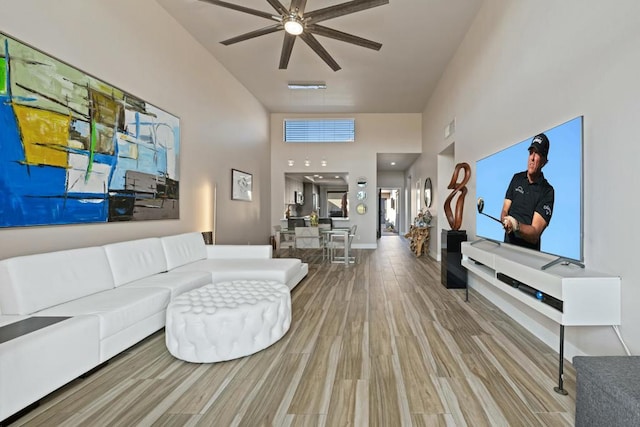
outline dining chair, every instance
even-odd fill
[[[295,227],[295,243],[297,249],[316,249],[320,248],[320,235],[318,227]]]
[[[273,225],[275,239],[276,247],[276,252],[280,257],[280,250],[287,247],[289,254],[292,248],[295,250],[295,240],[293,235],[288,233],[282,233],[282,227],[279,225]]]
[[[296,254],[300,249],[304,250],[311,249],[317,249],[321,248],[320,241],[320,235],[318,227],[295,227],[295,242]],[[302,254],[303,256],[305,251],[303,251]]]
[[[330,241],[326,244],[328,245],[329,257],[330,262],[335,263],[339,263],[343,262],[347,264],[351,262],[355,263],[356,259],[355,255],[351,255],[351,245],[354,237],[355,237],[357,229],[357,225],[353,225],[348,232],[342,233],[332,233],[330,236]],[[337,251],[342,251],[344,255],[340,256],[336,255]]]
[[[320,243],[322,250],[322,260],[328,259],[328,248],[327,243],[329,242],[330,234],[327,232],[331,230],[331,223],[318,223],[318,227],[320,234]]]

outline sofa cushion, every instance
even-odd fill
[[[167,262],[167,269],[171,270],[175,268],[195,261],[207,258],[206,246],[201,233],[196,232],[188,233],[164,237],[160,238],[164,251]]]
[[[148,238],[109,244],[103,246],[112,270],[115,286],[120,286],[124,284],[163,272],[167,270],[167,265],[163,247],[159,238]]]
[[[107,257],[102,247],[88,247],[79,249],[66,250],[11,258],[0,261],[0,304],[3,314],[29,314],[65,302],[106,290],[114,288],[113,278]]]
[[[168,289],[171,293],[171,299],[180,294],[212,283],[211,273],[205,271],[179,272],[172,271],[155,275],[131,282],[125,285],[125,288],[161,288]]]
[[[272,258],[272,252],[273,250],[271,245],[236,245],[227,244],[223,245],[205,245],[207,255],[206,258],[213,259],[244,259],[267,258]]]
[[[160,288],[129,288],[125,286],[94,294],[46,309],[37,313],[38,316],[75,316],[92,314],[100,318],[100,336],[101,340],[125,329],[157,313],[165,310],[170,300],[170,290]]]
[[[291,258],[273,258],[269,259],[209,259],[197,261],[178,268],[173,271],[208,271],[212,273],[212,282],[215,283],[223,281],[238,280],[272,280],[287,284],[291,280],[298,274],[302,263],[299,259]]]

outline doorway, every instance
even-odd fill
[[[386,235],[398,235],[400,226],[399,222],[401,213],[399,196],[400,198],[400,188],[380,188],[378,196],[378,237]]]

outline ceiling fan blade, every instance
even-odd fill
[[[267,0],[267,1],[281,16],[285,16],[289,15],[289,10],[278,0]]]
[[[315,23],[341,16],[357,12],[379,6],[384,5],[389,3],[389,0],[355,0],[308,12],[305,15],[305,22],[308,24]]]
[[[306,0],[292,0],[290,6],[290,11],[293,12],[297,12],[298,16],[301,18],[303,17],[305,6],[306,8]]]
[[[230,45],[242,41],[257,37],[263,35],[269,34],[283,29],[283,24],[276,24],[269,26],[256,30],[219,42],[224,45]]]
[[[307,31],[314,34],[331,38],[356,45],[375,50],[380,50],[382,44],[350,34],[319,25],[314,24],[305,26]]]
[[[313,50],[317,53],[323,61],[332,68],[333,71],[337,71],[341,69],[341,68],[337,63],[330,55],[322,46],[313,35],[307,32],[304,32],[298,36]]]
[[[279,69],[287,69],[289,60],[291,55],[294,44],[296,38],[297,37],[285,32],[285,36],[283,42],[279,66]]]
[[[279,20],[282,18],[279,16],[273,16],[273,14],[234,4],[223,1],[215,0],[199,0],[201,1],[215,5],[235,10],[257,16],[272,20]]]

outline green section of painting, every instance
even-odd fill
[[[0,94],[7,94],[6,82],[7,78],[6,73],[7,75],[6,64],[6,60],[5,43],[6,37],[0,35]]]
[[[88,93],[91,89],[107,94],[113,99],[124,100],[124,93],[118,89],[88,75],[81,71],[17,41],[0,36],[2,57],[4,58],[5,43],[8,43],[12,61],[11,77],[12,93],[15,101],[26,100],[29,106],[63,114],[70,114],[75,118],[86,120],[90,117],[90,103]]]
[[[4,57],[0,57],[0,94],[6,94],[6,61]]]

